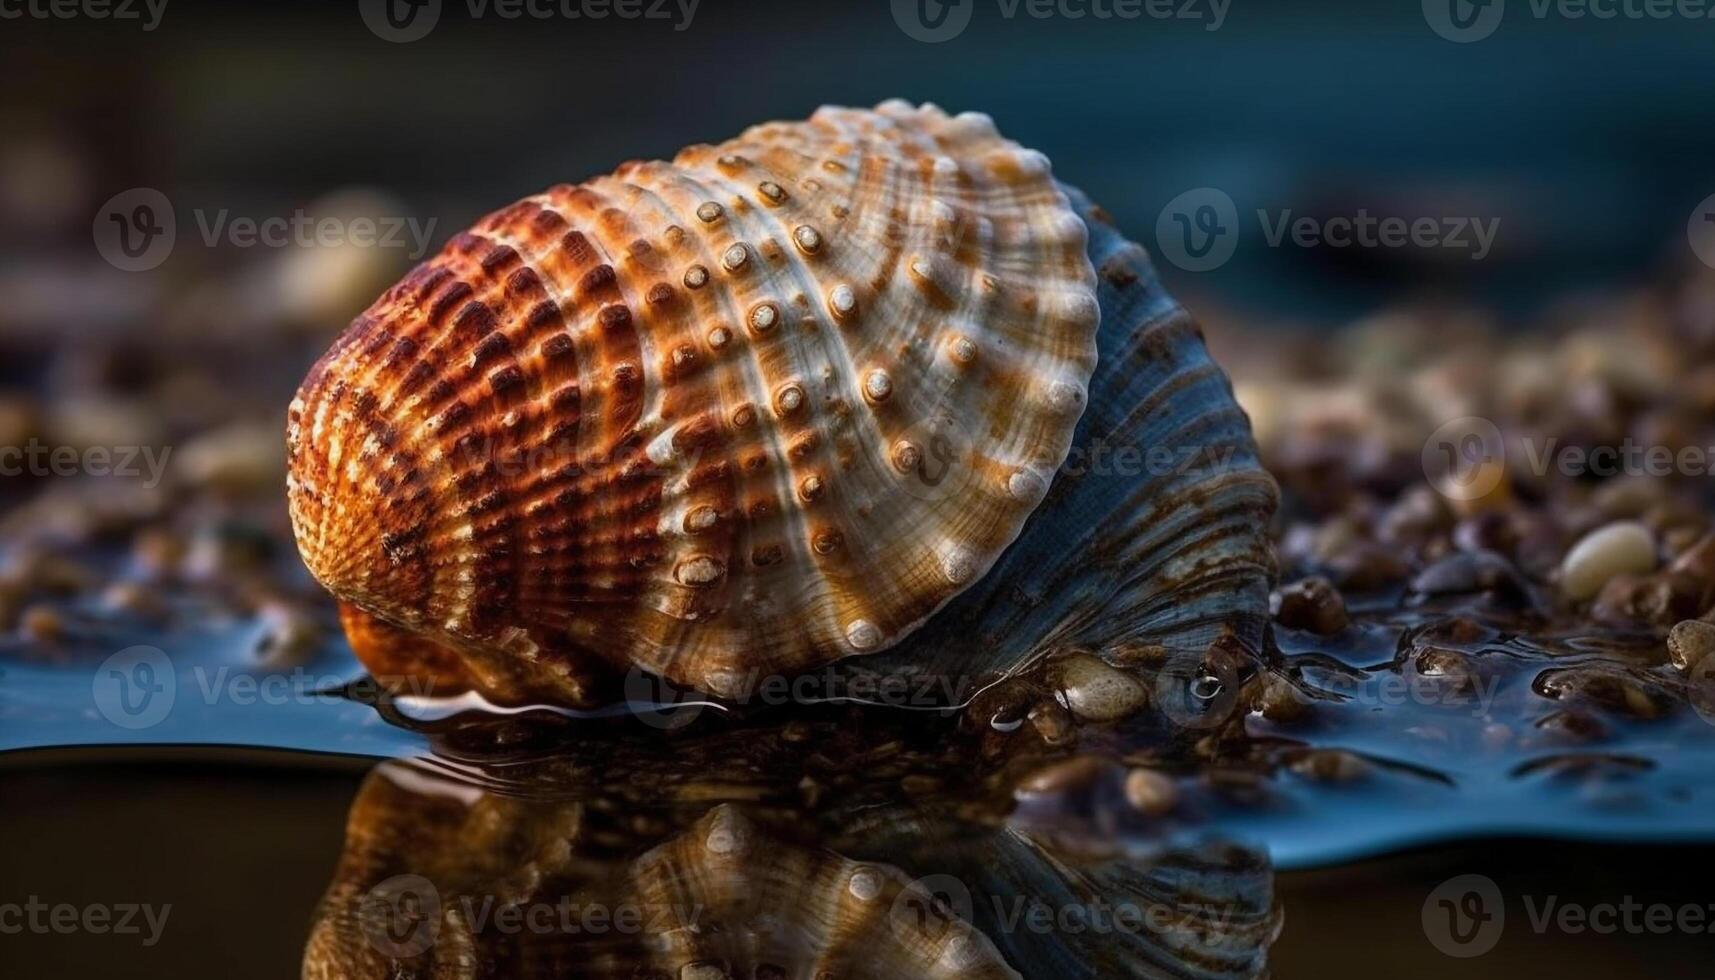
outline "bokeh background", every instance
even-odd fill
[[[1212,273],[1167,275],[1180,294],[1241,313],[1312,320],[1347,317],[1415,293],[1472,296],[1522,312],[1568,288],[1636,279],[1689,256],[1684,230],[1695,206],[1715,190],[1714,20],[1536,17],[1530,0],[1512,0],[1493,36],[1460,45],[1432,31],[1421,0],[1232,0],[1217,31],[1209,0],[1173,1],[1199,20],[1006,17],[1002,0],[962,0],[969,27],[946,43],[919,43],[900,27],[888,0],[792,2],[701,0],[687,26],[675,5],[670,19],[472,18],[467,0],[445,0],[435,28],[414,43],[388,43],[366,28],[357,2],[272,4],[169,0],[155,30],[116,20],[0,19],[7,84],[0,94],[0,286],[7,294],[0,330],[42,318],[43,263],[64,277],[93,262],[90,219],[109,196],[137,185],[163,190],[187,225],[191,208],[263,217],[330,205],[327,194],[358,187],[387,195],[381,208],[435,218],[440,238],[487,210],[553,183],[604,171],[623,158],[668,155],[687,142],[722,139],[761,119],[802,117],[820,103],[869,104],[893,95],[991,112],[1008,134],[1049,154],[1062,178],[1083,186],[1141,239],[1151,235],[1162,206],[1183,190],[1212,185],[1231,195],[1241,213],[1467,215],[1501,219],[1498,246],[1480,262],[1444,251],[1270,248],[1250,218],[1233,260]],[[84,268],[77,301],[117,316],[137,282]],[[188,274],[211,257],[185,229],[160,278]],[[1078,0],[1070,9],[1108,8],[1108,1]]]

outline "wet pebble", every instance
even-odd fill
[[[1343,598],[1337,589],[1326,578],[1310,577],[1281,589],[1274,598],[1274,615],[1278,623],[1289,628],[1309,631],[1322,635],[1330,635],[1344,630],[1350,621]]]
[[[280,427],[245,421],[208,432],[188,442],[175,461],[177,473],[191,486],[204,487],[234,495],[260,493],[282,485],[285,477],[284,443]]]
[[[1422,595],[1453,595],[1487,592],[1511,599],[1521,599],[1529,597],[1529,585],[1514,565],[1503,556],[1491,551],[1456,552],[1430,565],[1413,578],[1410,585],[1412,591]]]
[[[1170,777],[1153,770],[1138,768],[1130,771],[1124,785],[1125,796],[1129,804],[1139,812],[1149,816],[1162,816],[1172,811],[1178,803],[1179,795],[1177,785]]]
[[[1685,577],[1670,573],[1646,576],[1624,573],[1611,578],[1602,588],[1591,606],[1591,617],[1602,623],[1618,626],[1641,624],[1655,624],[1665,626],[1696,614],[1700,609],[1699,597],[1703,591],[1699,585]]]
[[[1369,773],[1370,764],[1355,754],[1345,750],[1329,749],[1319,749],[1307,753],[1291,764],[1291,768],[1299,774],[1320,782],[1333,783],[1347,783],[1356,781]]]
[[[1567,554],[1561,568],[1561,589],[1569,598],[1580,601],[1595,597],[1608,582],[1616,576],[1627,573],[1642,574],[1652,571],[1656,566],[1656,547],[1654,538],[1648,528],[1634,521],[1620,521],[1605,525],[1584,536]]]
[[[264,565],[274,549],[274,541],[261,531],[240,524],[221,524],[201,529],[194,537],[184,560],[184,572],[197,581],[224,580],[254,572]]]
[[[68,624],[62,613],[52,607],[44,605],[33,605],[23,610],[18,621],[18,631],[21,636],[32,642],[47,645],[55,644],[65,639],[68,633]]]
[[[1538,720],[1535,726],[1538,731],[1550,736],[1578,742],[1598,741],[1608,736],[1608,726],[1597,717],[1589,712],[1574,710],[1560,710],[1549,713]]]
[[[1374,543],[1360,543],[1329,560],[1327,566],[1339,588],[1356,592],[1369,592],[1395,585],[1406,580],[1410,573],[1410,567],[1396,551]]]
[[[1101,757],[1085,755],[1055,762],[1033,772],[1022,779],[1016,787],[1015,796],[1026,797],[1058,796],[1090,790],[1106,773],[1115,768],[1115,764]]]
[[[1612,713],[1643,720],[1658,719],[1671,710],[1672,702],[1666,691],[1631,676],[1618,669],[1595,666],[1582,666],[1547,670],[1538,675],[1532,687],[1543,697],[1565,701],[1575,699],[1593,703]]]
[[[1469,657],[1462,652],[1441,647],[1430,646],[1418,650],[1413,657],[1413,667],[1418,676],[1432,678],[1452,690],[1469,692],[1474,686],[1472,665]]]
[[[1311,714],[1312,706],[1308,699],[1287,679],[1268,670],[1259,675],[1259,689],[1256,705],[1257,710],[1269,721],[1286,724],[1303,720]]]
[[[186,550],[183,539],[171,530],[160,527],[148,527],[139,531],[133,540],[131,562],[135,574],[148,581],[163,581],[177,575]]]
[[[257,616],[263,628],[257,651],[260,661],[271,666],[294,666],[306,662],[319,645],[322,633],[321,625],[309,611],[289,602],[278,600],[266,600],[257,608]]]
[[[1059,665],[1059,701],[1080,720],[1096,722],[1114,721],[1131,715],[1148,704],[1148,691],[1144,684],[1129,673],[1112,666],[1100,658],[1087,653],[1077,653],[1064,658]]]
[[[111,584],[102,593],[102,604],[107,610],[146,617],[156,617],[164,612],[165,606],[161,596],[144,583],[133,581],[119,581]]]
[[[1512,554],[1520,542],[1520,531],[1510,512],[1489,511],[1460,521],[1453,531],[1453,541],[1456,547],[1464,551],[1492,551],[1503,554]]]
[[[1667,641],[1667,648],[1670,660],[1675,667],[1682,671],[1692,671],[1715,649],[1715,625],[1701,620],[1688,620],[1676,624],[1670,632]]]
[[[1071,738],[1075,730],[1070,712],[1058,702],[1045,700],[1031,709],[1027,717],[1033,731],[1048,745],[1059,745]]]

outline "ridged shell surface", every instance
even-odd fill
[[[484,218],[360,315],[304,382],[289,414],[290,506],[299,547],[310,570],[336,596],[378,620],[454,650],[467,683],[500,700],[590,701],[594,677],[635,665],[714,693],[740,693],[759,678],[887,649],[991,568],[1045,494],[1087,403],[1099,313],[1085,225],[1050,176],[1047,159],[999,136],[987,117],[890,102],[872,110],[822,109],[806,122],[760,125],[725,145],[688,147],[671,162],[634,163],[582,185],[557,187]]]

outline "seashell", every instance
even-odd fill
[[[595,703],[611,679],[637,667],[704,691],[737,697],[763,678],[891,652],[888,671],[937,672],[957,650],[962,675],[993,677],[1024,667],[1078,620],[1095,635],[1147,625],[1190,645],[1265,622],[1269,560],[1262,533],[1275,491],[1255,459],[1244,419],[1189,319],[1159,289],[1141,251],[1099,224],[1088,201],[1052,180],[1046,158],[999,136],[987,117],[887,102],[875,110],[821,109],[808,122],[765,124],[717,147],[691,146],[669,163],[633,163],[581,185],[557,187],[488,216],[380,298],[311,370],[288,414],[289,502],[296,539],[309,571],[344,604],[352,645],[374,673],[432,677],[437,694],[474,688],[497,702]],[[1056,480],[1076,442],[1190,440],[1215,453],[1172,474]],[[979,594],[996,612],[927,660],[904,641],[926,623],[971,622],[946,608]],[[973,650],[975,635],[1006,640]]]

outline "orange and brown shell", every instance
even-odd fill
[[[1000,136],[988,117],[891,102],[872,110],[822,109],[806,122],[764,124],[721,146],[691,146],[670,162],[627,163],[612,175],[535,195],[482,219],[363,312],[308,375],[289,411],[289,512],[308,570],[345,605],[348,634],[375,674],[432,673],[439,694],[473,687],[495,700],[591,703],[599,680],[639,667],[717,695],[895,644],[991,568],[1044,496],[1088,400],[1099,312],[1085,224],[1052,179],[1047,159]]]

